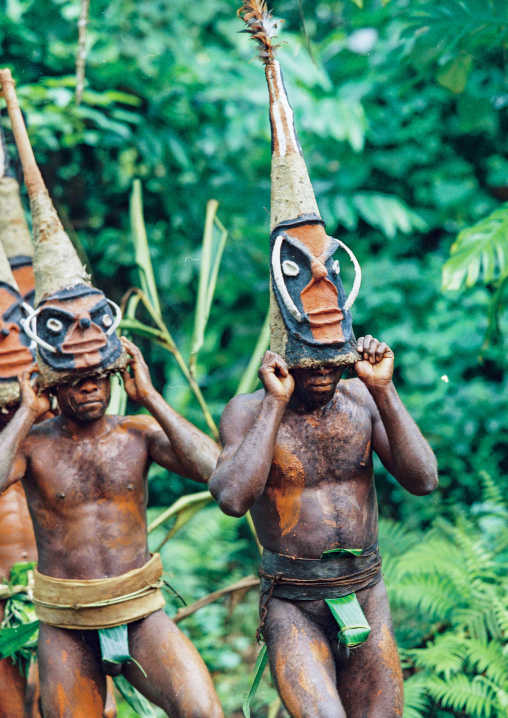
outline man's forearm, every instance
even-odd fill
[[[28,434],[34,422],[35,416],[26,408],[21,406],[9,423],[0,433],[0,493],[6,489],[11,469],[15,458],[20,448],[22,443]]]
[[[264,490],[271,466],[279,426],[287,404],[268,395],[262,401],[260,411],[239,447],[231,458],[226,458],[217,467],[209,483],[210,491],[225,513],[235,516],[243,516],[259,498]]]
[[[400,399],[392,382],[382,387],[368,387],[375,402],[388,437],[393,465],[393,474],[402,486],[412,493],[417,494],[428,494],[437,487],[437,463],[432,450]]]
[[[154,390],[143,403],[157,421],[170,441],[172,448],[188,477],[206,484],[216,464],[219,453],[219,449],[215,442],[181,416],[168,405],[161,395]]]

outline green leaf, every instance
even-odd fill
[[[260,681],[268,661],[267,645],[264,643],[258,655],[254,670],[253,680],[249,691],[244,696],[242,707],[245,718],[250,718],[250,704],[259,686]]]
[[[161,316],[161,309],[149,249],[147,236],[143,213],[143,204],[141,183],[139,179],[134,179],[130,200],[130,218],[132,235],[135,251],[135,260],[140,272],[140,276],[141,286],[144,292],[149,298],[157,314]]]
[[[473,58],[469,53],[461,53],[460,55],[446,63],[437,74],[437,80],[440,85],[448,89],[455,94],[460,94],[465,90],[470,72],[472,68]]]
[[[250,393],[254,391],[258,382],[258,372],[261,362],[261,358],[269,347],[270,341],[270,312],[268,310],[255,347],[248,364],[241,378],[235,393],[238,394]]]
[[[457,290],[463,286],[470,287],[477,283],[480,277],[485,284],[498,279],[503,279],[508,273],[508,202],[480,222],[472,227],[463,230],[458,236],[450,251],[451,255],[443,267],[442,284],[444,290]]]
[[[349,647],[359,646],[368,639],[371,629],[366,619],[362,609],[354,593],[346,596],[325,600],[340,628],[337,638],[339,642]]]
[[[361,9],[363,8],[363,0],[352,0],[352,1],[355,5]]]
[[[123,675],[120,675],[113,678],[115,685],[125,700],[137,714],[141,718],[156,718],[156,714],[150,702],[129,683]]]
[[[36,620],[13,628],[8,627],[0,629],[0,658],[6,658],[12,655],[25,646],[28,641],[33,637],[38,630],[40,621]]]
[[[322,553],[321,558],[326,558],[327,556],[342,555],[348,555],[361,556],[363,552],[363,549],[352,549],[340,548],[331,549],[327,550]]]

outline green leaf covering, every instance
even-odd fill
[[[268,660],[267,648],[266,644],[263,644],[257,659],[254,670],[254,678],[249,691],[245,694],[242,707],[245,718],[250,718],[250,703],[258,688],[260,681]]]
[[[39,627],[39,621],[38,620],[14,627],[5,627],[0,630],[0,658],[3,659],[12,656],[21,649],[25,648],[27,644],[34,636],[37,632]]]
[[[100,642],[102,661],[117,665],[129,662],[135,663],[146,677],[146,673],[139,663],[129,654],[128,637],[128,624],[121,624],[123,625],[105,629],[99,629],[98,633]]]
[[[338,548],[330,549],[325,551],[321,554],[321,558],[325,558],[329,556],[342,555],[348,555],[361,556],[363,552],[363,549],[356,549]]]
[[[123,675],[120,675],[113,678],[115,685],[125,700],[137,714],[141,718],[156,718],[156,715],[150,702],[129,683]]]
[[[325,599],[325,600],[338,624],[340,629],[337,637],[339,642],[349,647],[355,647],[360,645],[368,639],[371,629],[358,602],[356,595],[353,593],[346,596],[332,599]]]

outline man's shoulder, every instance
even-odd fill
[[[261,389],[260,390],[247,394],[238,394],[231,399],[226,406],[224,412],[231,415],[235,415],[239,413],[247,415],[252,413],[257,414],[258,413],[265,394],[265,390]]]
[[[355,403],[366,405],[370,407],[374,405],[374,402],[365,384],[358,378],[352,378],[340,381],[337,387],[336,393],[346,398]]]
[[[159,430],[162,431],[162,429],[156,420],[151,415],[145,414],[136,414],[138,415],[116,416],[108,417],[109,422],[116,428],[134,433],[144,434]]]

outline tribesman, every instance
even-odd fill
[[[122,674],[146,697],[170,715],[217,718],[223,715],[209,673],[195,648],[163,611],[164,601],[161,591],[163,571],[160,556],[148,553],[146,526],[147,474],[152,461],[183,476],[206,483],[216,463],[218,449],[214,442],[171,409],[152,386],[148,369],[139,350],[128,340],[119,340],[115,332],[120,320],[120,309],[93,286],[59,220],[33,156],[9,70],[0,70],[0,79],[21,161],[31,206],[34,236],[35,310],[25,322],[26,331],[38,346],[39,387],[55,394],[61,415],[34,427],[35,420],[48,409],[48,397],[34,393],[25,372],[21,381],[21,406],[0,436],[0,491],[21,480],[26,492],[38,550],[38,565],[34,573],[34,602],[40,623],[38,653],[42,703],[44,718],[102,718],[106,693],[106,674]],[[121,370],[128,396],[151,412],[152,416],[105,416],[110,396],[110,373]]]
[[[350,310],[360,286],[360,268],[351,250],[343,242],[327,235],[320,215],[293,122],[293,116],[271,40],[277,27],[263,1],[247,0],[240,10],[249,32],[259,42],[268,84],[272,143],[270,266],[271,350],[265,353],[259,375],[264,388],[252,394],[236,396],[226,407],[220,425],[223,450],[208,486],[225,513],[240,517],[250,510],[262,545],[260,623],[276,687],[290,715],[296,718],[397,718],[403,714],[402,676],[382,572],[377,539],[378,519],[372,454],[375,450],[385,467],[411,494],[429,494],[437,485],[436,461],[432,451],[401,402],[392,382],[394,355],[388,346],[369,335],[355,341]],[[351,294],[345,297],[336,250],[344,249],[355,265],[356,276]],[[352,368],[357,377],[346,380],[341,377]]]
[[[0,495],[0,583],[0,623],[0,656],[4,655],[3,646],[9,647],[0,663],[0,718],[39,718],[39,686],[37,665],[35,661],[38,633],[36,629],[14,645],[9,630],[18,631],[20,627],[32,623],[35,617],[32,595],[34,566],[37,560],[36,542],[22,482],[17,482]],[[0,124],[0,296],[4,297],[0,304],[2,316],[0,330],[0,367],[0,422],[0,431],[8,424],[19,404],[20,394],[18,375],[24,371],[35,372],[35,345],[25,333],[22,320],[34,305],[35,283],[32,263],[33,246],[20,195],[20,188],[11,167],[3,130]],[[112,678],[108,677],[108,689],[103,718],[116,718],[116,707],[113,692]],[[53,417],[51,410],[38,421]],[[30,347],[30,358],[25,350]]]

